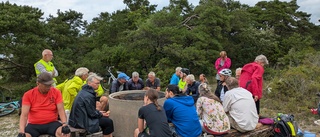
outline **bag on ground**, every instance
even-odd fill
[[[293,137],[297,136],[298,127],[296,121],[294,120],[294,116],[291,114],[283,114],[279,113],[277,117],[274,120],[274,128],[273,126],[274,137]]]

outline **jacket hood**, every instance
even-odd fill
[[[173,100],[182,104],[186,106],[193,106],[194,105],[194,101],[192,97],[193,96],[179,95],[175,95],[177,96],[170,98]]]

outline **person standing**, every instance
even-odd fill
[[[237,68],[235,74],[235,78],[237,78],[239,80],[241,74],[242,68]]]
[[[220,52],[220,56],[215,62],[215,69],[217,70],[216,77],[217,82],[218,84],[220,80],[219,73],[222,69],[229,69],[231,66],[231,59],[227,57],[227,55],[226,51],[222,51]]]
[[[92,74],[88,77],[87,81],[87,85],[86,83],[82,88],[82,89],[78,94],[75,99],[72,107],[69,120],[69,124],[71,127],[78,128],[82,128],[86,129],[87,132],[91,134],[94,133],[99,132],[100,128],[102,129],[103,135],[105,137],[112,137],[112,132],[114,132],[114,129],[113,122],[109,117],[109,113],[104,111],[100,111],[96,109],[96,93],[95,91],[98,87],[102,78],[96,74]]]
[[[175,72],[172,76],[170,80],[170,81],[169,85],[170,84],[178,85],[180,78],[180,73],[182,68],[181,67],[177,67],[175,70]]]
[[[166,114],[162,107],[162,106],[159,105],[157,101],[158,97],[158,93],[159,92],[154,89],[150,89],[145,92],[144,101],[144,106],[141,107],[138,112],[138,127],[135,131],[134,133],[134,137],[142,136],[140,135],[143,134],[147,134],[147,136],[154,137],[170,137],[171,135],[171,131],[168,124]],[[148,128],[149,133],[144,129]]]
[[[19,126],[19,132],[18,137],[37,137],[43,134],[48,134],[52,136],[56,136],[60,137],[65,136],[69,136],[70,130],[67,124],[67,117],[64,110],[62,97],[60,91],[52,86],[54,82],[53,78],[51,73],[43,72],[38,75],[37,80],[37,87],[34,88],[28,91],[23,95],[21,112]],[[58,120],[58,114],[59,115],[61,123]]]
[[[47,49],[45,49],[44,51],[43,49],[42,55],[42,59],[41,59],[37,62],[34,64],[34,66],[36,74],[37,77],[40,73],[45,72],[47,72],[51,74],[53,78],[54,82],[52,85],[55,87],[57,83],[57,80],[54,78],[58,76],[58,72],[57,69],[56,69],[51,61],[53,58],[53,52],[51,50]]]
[[[247,64],[242,67],[241,74],[239,78],[239,83],[240,87],[244,88],[251,92],[253,97],[256,104],[257,113],[260,114],[260,100],[262,97],[263,79],[264,70],[264,66],[268,64],[268,60],[267,60],[266,56],[262,55],[258,55],[255,59],[255,61]]]

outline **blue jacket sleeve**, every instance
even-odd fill
[[[96,110],[95,106],[94,102],[95,104],[95,100],[94,98],[92,99],[87,98],[83,101],[85,101],[84,106],[85,104],[85,110],[86,110],[88,115],[90,116],[88,117],[95,118],[101,118],[102,116],[102,114],[97,110]]]
[[[166,100],[163,107],[166,113],[167,119],[169,123],[171,123],[173,116],[173,105],[171,101],[172,100]]]

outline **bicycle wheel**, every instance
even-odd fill
[[[3,116],[13,113],[15,110],[16,109],[9,104],[7,103],[0,103],[0,117]]]

